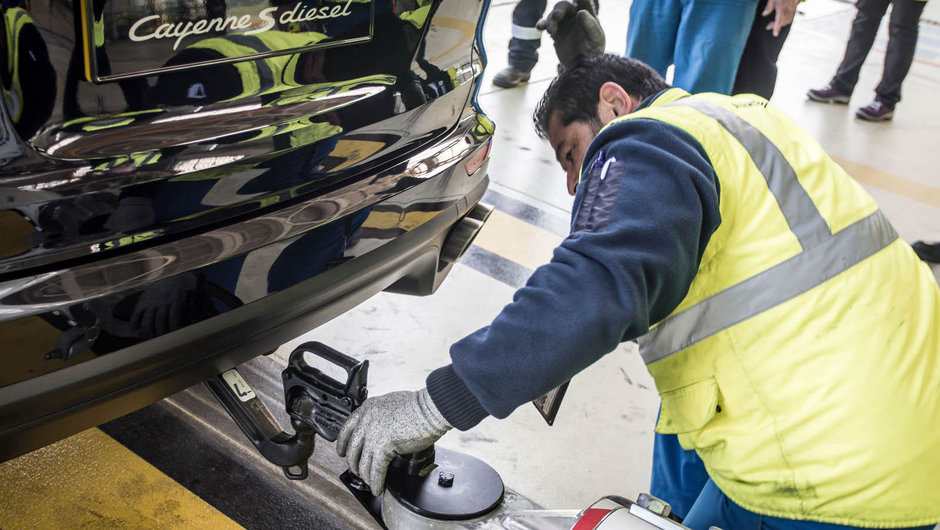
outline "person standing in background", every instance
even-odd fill
[[[625,56],[645,62],[664,77],[670,64],[676,65],[672,84],[691,93],[710,92],[730,94],[757,6],[757,0],[634,0],[631,6]]]
[[[556,52],[568,59],[567,55],[583,49],[604,49],[605,43],[604,35],[596,19],[599,8],[599,0],[575,0],[558,2],[550,14],[543,20],[539,20],[546,9],[546,0],[520,0],[513,12],[512,38],[509,45],[509,66],[496,74],[493,80],[494,85],[506,88],[513,88],[529,81],[531,71],[538,59],[537,49],[540,45],[541,32],[551,25],[554,29],[559,22],[569,16],[575,19],[574,13],[584,10],[592,23],[582,17],[577,24],[583,33],[577,38],[578,42],[565,42],[560,49],[557,39],[555,43]]]
[[[509,43],[508,66],[496,74],[493,79],[493,84],[503,88],[513,88],[528,82],[531,72],[538,60],[538,49],[541,43],[541,30],[536,28],[536,24],[542,16],[546,7],[546,0],[521,0],[513,10],[512,21],[512,37]]]
[[[776,62],[789,33],[799,0],[759,0],[753,22],[738,68],[731,94],[754,93],[769,100],[774,92],[777,70]]]
[[[912,64],[918,36],[919,21],[927,0],[858,0],[857,5],[858,12],[854,20],[844,57],[835,75],[828,85],[818,89],[810,89],[807,94],[808,99],[819,102],[847,104],[858,80],[861,68],[874,42],[880,23],[886,12],[889,4],[893,5],[889,23],[889,35],[882,78],[876,89],[876,100],[856,110],[856,117],[869,121],[884,121],[892,119],[895,106],[901,99],[901,86]]]

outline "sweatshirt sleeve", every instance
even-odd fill
[[[623,342],[644,335],[652,324],[668,316],[684,298],[697,271],[707,242],[720,222],[718,206],[719,186],[716,174],[701,145],[688,134],[668,124],[648,119],[633,119],[608,127],[595,139],[585,159],[585,168],[575,201],[572,233],[557,247],[550,262],[537,269],[492,323],[453,344],[450,350],[452,364],[433,371],[427,379],[428,392],[444,417],[456,428],[466,431],[488,415],[504,418],[520,405],[556,388]],[[588,163],[601,157],[604,163]]]

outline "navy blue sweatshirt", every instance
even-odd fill
[[[683,130],[651,119],[634,119],[616,123],[602,130],[588,148],[572,210],[572,232],[555,250],[551,262],[537,269],[492,323],[451,345],[452,364],[433,371],[426,380],[431,398],[446,420],[461,431],[472,428],[489,414],[502,419],[519,406],[557,387],[625,341],[644,335],[650,326],[670,314],[686,295],[711,235],[720,223],[717,176],[701,145]],[[655,105],[656,94],[644,101],[642,107]]]

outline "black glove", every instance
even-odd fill
[[[105,228],[117,232],[130,233],[139,229],[152,225],[155,219],[155,213],[153,209],[151,197],[142,196],[128,196],[120,199],[116,209],[111,215],[104,225]]]
[[[183,321],[183,312],[188,296],[195,291],[197,284],[197,278],[191,273],[184,273],[154,283],[143,292],[138,301],[131,317],[131,327],[140,333],[142,338],[150,338],[170,332],[182,327]]]
[[[548,15],[537,23],[536,28],[546,31],[553,37],[556,54],[563,67],[567,67],[580,54],[596,54],[603,53],[605,49],[605,35],[597,19],[597,6],[594,0],[574,0],[574,2],[564,1],[557,2]]]

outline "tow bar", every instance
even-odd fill
[[[542,510],[518,495],[505,489],[499,474],[485,462],[465,454],[432,446],[417,453],[397,456],[389,467],[384,495],[375,496],[361,479],[348,470],[338,478],[383,528],[393,530],[419,528],[450,529],[527,528],[570,530],[686,529],[669,517],[669,504],[642,493],[636,503],[619,497],[606,497],[584,510]],[[207,386],[262,455],[281,468],[289,479],[302,480],[308,477],[308,460],[313,453],[316,435],[333,442],[348,417],[367,397],[368,360],[360,362],[319,342],[306,342],[292,351],[282,375],[286,407],[295,434],[286,433],[236,369],[230,369],[205,382]],[[307,363],[305,357],[308,353],[345,370],[346,382],[340,382]]]
[[[366,399],[368,361],[359,362],[319,342],[306,342],[290,353],[287,367],[282,373],[286,407],[295,433],[291,435],[283,431],[281,427],[235,367],[206,381],[207,386],[243,432],[264,457],[282,468],[286,477],[293,480],[304,480],[308,474],[307,462],[314,450],[316,434],[329,441],[334,441],[349,414]],[[308,352],[346,370],[347,376],[345,384],[338,382],[303,360]]]

